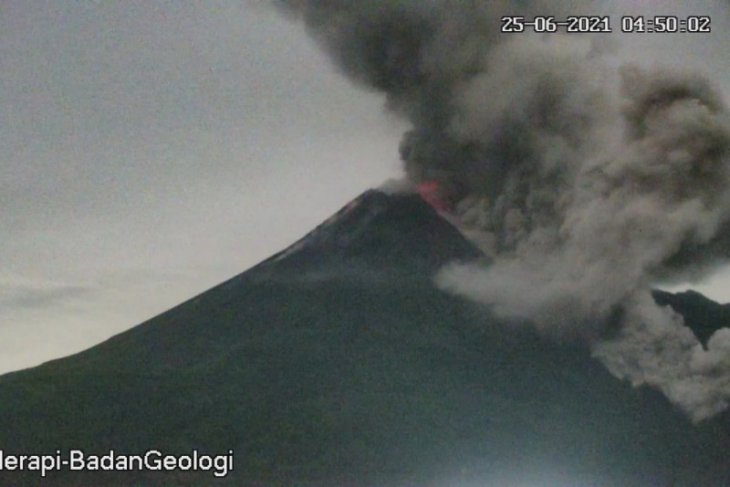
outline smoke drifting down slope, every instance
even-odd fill
[[[500,17],[507,14],[560,16],[577,13],[569,2],[533,2],[422,0],[375,2],[284,0],[275,3],[305,20],[313,36],[351,80],[386,93],[388,107],[413,125],[402,141],[401,152],[407,176],[413,183],[435,182],[463,232],[493,258],[491,264],[451,265],[436,278],[441,287],[487,304],[505,318],[530,322],[551,336],[583,339],[612,373],[633,383],[654,385],[697,422],[726,409],[730,400],[730,328],[715,332],[705,350],[675,312],[653,304],[648,287],[658,279],[677,279],[700,275],[727,258],[730,229],[730,117],[718,91],[699,74],[625,65],[616,72],[598,38],[552,34],[546,37],[527,34],[499,35]]]

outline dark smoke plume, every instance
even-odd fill
[[[717,331],[704,349],[677,314],[654,304],[648,289],[658,279],[679,279],[700,274],[727,257],[730,240],[730,118],[718,91],[699,74],[626,66],[617,71],[604,59],[611,48],[597,38],[572,35],[500,34],[500,18],[505,14],[565,16],[580,13],[573,2],[536,1],[438,0],[367,1],[343,0],[283,0],[275,4],[304,20],[315,38],[343,72],[355,82],[386,94],[388,108],[411,122],[412,129],[402,137],[401,152],[407,176],[412,182],[437,181],[462,231],[492,257],[491,265],[452,265],[436,277],[440,286],[487,304],[506,319],[530,322],[550,335],[583,339],[611,372],[634,383],[656,386],[697,422],[727,408],[730,400],[730,328]],[[597,6],[582,1],[583,9]]]

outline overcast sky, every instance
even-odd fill
[[[381,97],[355,89],[336,73],[298,25],[285,20],[269,9],[238,2],[37,2],[4,2],[0,8],[0,154],[0,259],[0,372],[31,365],[87,347],[140,322],[240,272],[292,242],[360,192],[400,173],[396,150],[401,129],[383,113]]]
[[[5,1],[0,4],[0,353],[0,373],[79,351],[134,325],[242,271],[297,239],[357,194],[400,174],[397,146],[404,125],[385,114],[381,96],[356,89],[339,76],[298,25],[254,1],[202,2]],[[730,47],[726,31],[711,35],[646,36],[634,40],[624,57],[694,67],[710,73],[728,96]],[[730,301],[730,273],[724,272],[699,289],[721,301]],[[726,12],[712,10],[714,27],[727,24]]]

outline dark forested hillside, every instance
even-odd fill
[[[728,413],[694,426],[655,390],[634,387],[616,379],[579,344],[561,344],[541,338],[528,328],[508,327],[475,305],[436,289],[431,281],[436,270],[449,261],[478,259],[479,252],[415,195],[395,196],[372,191],[361,196],[296,244],[250,270],[138,326],[80,354],[0,377],[0,449],[7,453],[52,453],[74,448],[101,455],[113,450],[139,454],[153,448],[169,453],[234,453],[234,471],[219,481],[209,472],[50,473],[44,480],[35,472],[0,471],[2,485],[210,485],[216,482],[247,486],[474,486],[478,485],[603,486],[730,486],[730,417]],[[655,293],[655,299],[682,313],[701,339],[728,322],[729,310],[696,294]]]

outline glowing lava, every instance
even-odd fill
[[[450,211],[451,208],[449,203],[444,199],[441,188],[438,182],[434,180],[422,182],[418,185],[417,189],[422,199],[439,212],[445,212]]]

